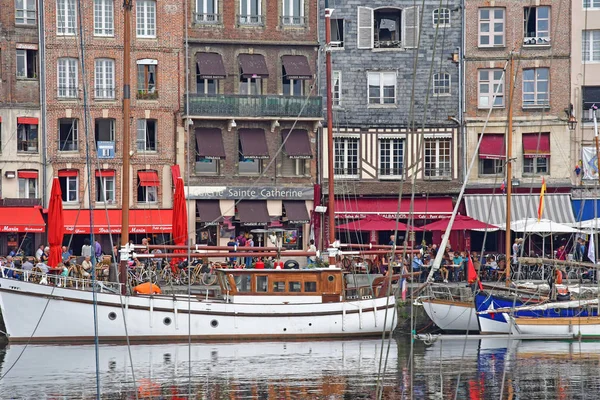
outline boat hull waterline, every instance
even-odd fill
[[[195,339],[211,340],[328,338],[376,336],[394,330],[397,321],[394,296],[351,301],[324,303],[284,304],[285,298],[278,304],[274,304],[271,296],[271,304],[247,303],[236,303],[192,297],[174,296],[121,296],[109,293],[97,293],[98,338],[104,341],[136,340],[169,341]],[[0,304],[9,342],[55,342],[70,341],[85,342],[94,340],[93,301],[93,292],[37,284],[4,278],[0,278]],[[123,314],[127,325],[126,333]]]
[[[600,317],[541,317],[512,317],[505,313],[505,318],[512,318],[511,332],[526,335],[546,335],[550,334],[559,335],[571,335],[575,338],[579,337],[592,339],[596,339],[600,338]]]

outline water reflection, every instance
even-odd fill
[[[100,378],[102,399],[133,399],[137,389],[138,397],[148,399],[319,399],[336,400],[373,399],[382,345],[380,340],[348,341],[193,344],[190,349],[186,344],[131,345],[136,385],[131,372],[127,346],[100,346]],[[387,366],[383,375],[384,399],[501,399],[597,399],[600,392],[600,342],[574,342],[514,341],[506,339],[456,340],[438,341],[429,346],[414,342],[413,375],[410,371],[410,340],[403,338],[390,343]],[[94,346],[30,346],[22,353],[24,346],[12,345],[0,351],[1,374],[8,374],[0,383],[0,399],[95,399],[95,359]]]

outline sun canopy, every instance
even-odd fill
[[[490,231],[499,230],[496,226],[488,224],[470,217],[461,215],[457,215],[451,228],[452,231],[471,230],[486,230]],[[445,218],[426,225],[422,227],[423,230],[428,231],[445,231],[450,223],[450,218]]]
[[[336,226],[337,229],[361,231],[393,231],[397,229],[399,231],[407,231],[409,226],[401,222],[377,215],[370,215],[365,218]],[[417,227],[410,227],[410,232],[411,231],[422,231],[422,229]]]
[[[540,235],[558,233],[578,233],[579,230],[565,224],[558,223],[547,219],[542,219],[539,221],[533,218],[528,219],[524,219],[512,222],[510,229],[515,232],[536,234]],[[505,230],[505,226],[503,226],[503,230]]]

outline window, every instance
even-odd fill
[[[285,280],[280,282],[273,282],[273,292],[285,292],[286,290]]]
[[[524,45],[550,45],[550,7],[544,6],[539,6],[537,7],[524,7]]]
[[[334,175],[339,176],[357,178],[358,176],[358,155],[359,137],[338,137],[334,139]]]
[[[304,0],[282,0],[283,6],[283,13],[281,19],[282,25],[293,25],[300,26],[305,24],[304,13]]]
[[[17,126],[17,152],[27,152],[38,153],[38,128],[37,124],[25,124],[19,123]]]
[[[342,48],[344,47],[344,19],[330,19],[331,31],[331,47]]]
[[[77,63],[77,59],[73,58],[58,58],[58,97],[63,98],[73,98],[77,97],[78,93]]]
[[[523,107],[549,106],[549,68],[536,68],[534,69],[527,69],[523,71]]]
[[[424,168],[424,176],[427,178],[451,178],[451,139],[439,139],[425,139]]]
[[[439,27],[450,27],[450,9],[446,8],[441,8],[437,9],[433,9],[433,23],[434,27],[439,25]]]
[[[238,165],[238,171],[240,175],[257,175],[261,173],[262,169],[262,160],[254,158],[246,158],[243,153],[241,139],[238,138],[238,146],[239,152],[238,150],[239,155],[238,160],[239,164]]]
[[[358,7],[357,36],[357,48],[362,49],[385,48],[416,48],[419,35],[419,7],[407,7],[402,10],[395,8],[386,8],[374,9],[366,7]]]
[[[286,72],[284,67],[282,67],[282,77],[283,95],[288,96],[303,96],[303,79],[288,79]]]
[[[115,142],[115,119],[106,118],[96,118],[95,121],[95,142],[102,141],[108,141]]]
[[[76,21],[76,15],[75,0],[57,0],[57,35],[75,35],[77,26]]]
[[[158,182],[146,182],[140,178],[140,173],[149,173],[153,175],[158,176],[156,171],[139,171],[138,174],[138,185],[137,201],[141,203],[156,203],[158,200]]]
[[[261,9],[261,0],[240,0],[240,6],[239,25],[262,25],[263,21]]]
[[[504,32],[505,26],[505,9],[501,8],[481,8],[479,11],[479,47],[505,47],[505,36]]]
[[[27,171],[29,173],[23,177],[22,172],[23,171],[19,171],[18,183],[19,189],[19,198],[37,198],[37,172]],[[33,175],[29,177],[30,173]]]
[[[262,79],[258,77],[255,78],[251,77],[248,78],[244,77],[242,73],[240,73],[240,94],[255,95],[262,95]]]
[[[97,59],[95,62],[95,99],[114,99],[115,95],[115,64],[113,59]]]
[[[291,292],[301,292],[302,290],[302,282],[295,282],[292,281],[288,282],[288,291]]]
[[[342,75],[341,71],[332,71],[332,81],[333,79],[332,88],[332,98],[333,106],[341,106],[341,79]]]
[[[59,151],[74,151],[78,150],[78,119],[59,119]]]
[[[478,107],[487,109],[491,107],[504,108],[504,73],[502,69],[482,69],[478,71]]]
[[[600,8],[600,0],[583,0],[583,7],[584,9],[593,8]]]
[[[505,163],[504,160],[498,159],[485,159],[479,158],[479,175],[504,175],[504,167]]]
[[[36,0],[15,0],[15,24],[36,25]]]
[[[582,94],[582,121],[588,121],[593,120],[594,113],[596,114],[597,120],[600,120],[600,112],[598,109],[594,109],[594,106],[598,107],[600,104],[600,86],[581,86]]]
[[[268,292],[268,286],[269,288],[268,281],[268,276],[257,276],[256,279],[256,291],[259,292]]]
[[[157,135],[157,121],[149,119],[139,119],[137,126],[137,151],[156,151],[157,149],[156,143]]]
[[[94,36],[114,36],[114,9],[113,0],[94,0]]]
[[[196,64],[197,78],[196,77],[197,88],[197,93],[200,94],[211,95],[218,94],[218,79],[210,79],[202,78],[200,74],[199,68]]]
[[[138,67],[137,81],[137,98],[140,99],[150,100],[158,98],[158,92],[156,89],[157,71],[157,65],[153,62],[154,63],[143,64],[139,63],[137,67]]]
[[[116,199],[115,194],[115,176],[114,171],[96,171],[96,201],[101,202],[114,203]]]
[[[315,282],[311,282],[305,281],[304,284],[304,292],[317,292],[317,283]]]
[[[372,105],[375,104],[395,104],[396,84],[396,72],[368,72],[368,104]]]
[[[583,30],[582,33],[582,58],[584,62],[600,62],[600,30]]]
[[[156,0],[136,0],[136,36],[139,38],[156,38]]]
[[[382,177],[399,177],[403,175],[404,145],[404,140],[399,138],[381,138],[379,141],[379,175]]]
[[[196,158],[195,173],[202,175],[202,174],[207,175],[219,175],[219,163],[220,165],[219,159],[203,156],[201,156],[199,152],[200,150],[198,146],[198,140],[196,140],[196,146],[195,150],[196,154]]]
[[[306,159],[291,158],[285,154],[281,154],[281,160],[280,175],[284,177],[299,177],[305,175],[306,165]]]
[[[549,170],[549,162],[548,164],[549,158],[547,157],[535,157],[533,158],[524,158],[523,171],[523,175],[543,175],[548,174]]]
[[[62,194],[62,202],[78,202],[78,177],[76,171],[59,171],[59,180],[61,188]]]
[[[214,24],[219,22],[218,4],[218,0],[196,0],[196,9],[195,22],[203,24]]]
[[[37,79],[37,65],[38,51],[34,50],[16,49],[17,65],[17,70],[16,75],[18,79]]]
[[[433,95],[450,95],[451,91],[450,90],[450,80],[451,82],[450,74],[446,73],[436,73],[433,77]]]

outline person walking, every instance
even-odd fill
[[[312,255],[307,257],[307,267],[314,267],[316,262],[316,255]],[[316,245],[315,247],[315,242],[312,238],[309,242],[308,252],[316,252],[317,250]]]
[[[246,240],[245,247],[254,247],[253,235],[251,233]],[[245,258],[245,264],[246,268],[252,268],[252,265],[253,257],[250,256]]]
[[[88,255],[91,259],[92,255],[92,248],[90,244],[90,241],[87,237],[84,241],[84,245],[83,243],[81,250],[81,256],[83,257],[87,257]]]

